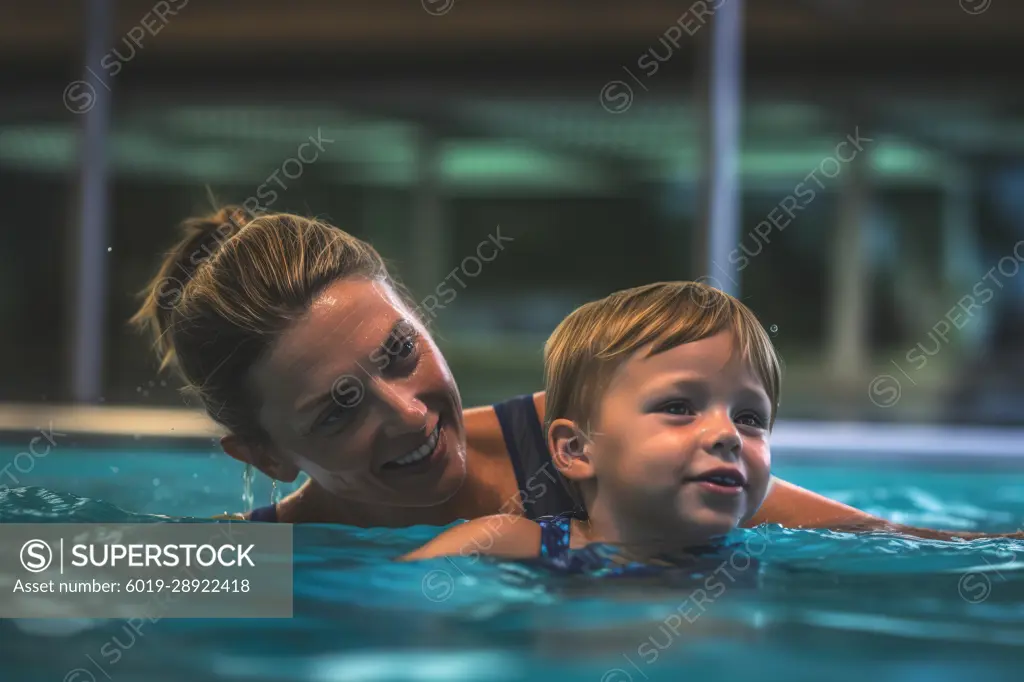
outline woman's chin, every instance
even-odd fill
[[[399,508],[421,508],[443,505],[459,493],[467,477],[466,447],[460,424],[443,423],[435,447],[432,452],[418,460],[397,465],[388,465],[368,476],[358,479],[351,478],[344,480],[344,486],[333,486],[327,489],[339,498],[363,505]],[[339,483],[328,478],[330,483]]]
[[[423,490],[423,497],[429,498],[425,503],[431,505],[439,505],[447,502],[458,494],[467,479],[467,468],[465,446],[459,445],[448,453],[435,484],[432,490]]]

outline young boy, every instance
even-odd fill
[[[453,527],[402,559],[418,559],[472,552],[511,558],[547,557],[559,561],[572,550],[593,543],[617,544],[641,559],[707,543],[752,517],[766,496],[770,478],[769,435],[775,419],[781,380],[778,358],[765,331],[749,309],[733,297],[697,282],[666,282],[621,291],[578,308],[561,323],[546,343],[544,356],[547,398],[545,429],[553,461],[572,492],[586,510],[586,519],[564,516],[536,522],[510,514],[482,518]]]

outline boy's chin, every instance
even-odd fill
[[[704,509],[684,517],[683,525],[689,544],[703,544],[726,535],[737,527],[738,521],[735,516],[718,511]]]

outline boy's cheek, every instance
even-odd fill
[[[646,491],[659,494],[666,491],[678,490],[682,481],[680,459],[678,453],[670,456],[637,458],[638,465],[633,469],[630,479],[639,491]]]
[[[771,455],[770,448],[766,442],[762,441],[748,441],[744,443],[741,456],[749,472],[767,475],[770,473],[771,465]]]
[[[755,479],[751,478],[748,488],[746,518],[752,517],[762,505],[767,497],[770,481],[770,475],[766,472]]]
[[[657,463],[637,454],[631,457],[622,457],[614,466],[603,471],[599,469],[595,470],[595,477],[599,480],[616,482],[620,488],[626,488],[633,489],[639,492],[652,489],[658,482],[661,475]]]

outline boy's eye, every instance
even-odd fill
[[[674,415],[683,416],[690,416],[696,414],[690,402],[683,400],[672,400],[664,403],[659,407],[659,411]]]
[[[759,414],[751,412],[746,412],[736,418],[736,423],[743,425],[761,429],[766,428],[766,421]]]

